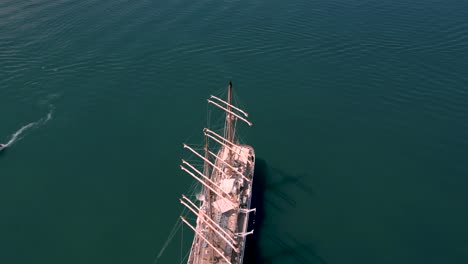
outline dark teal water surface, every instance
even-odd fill
[[[0,2],[0,142],[6,142],[22,127],[30,124],[0,156],[0,264],[153,264],[182,208],[177,199],[190,187],[192,179],[177,167],[183,154],[181,142],[199,143],[206,118],[206,97],[224,88],[231,78],[240,101],[250,115],[255,126],[244,130],[243,139],[254,147],[264,179],[264,210],[259,245],[263,263],[459,264],[468,262],[468,5],[465,1],[320,0],[316,1],[208,0],[195,1],[107,0],[37,0]],[[180,263],[181,236],[177,235],[158,263]],[[187,252],[191,233],[185,227],[181,251]]]

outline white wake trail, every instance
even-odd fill
[[[6,143],[4,147],[9,147],[13,144],[17,141],[17,140],[22,139],[18,137],[25,131],[31,128],[36,127],[36,128],[41,126],[45,124],[50,120],[52,119],[53,111],[54,109],[51,105],[51,109],[49,113],[48,113],[46,117],[42,118],[35,122],[30,123],[22,127],[12,135],[11,139]]]

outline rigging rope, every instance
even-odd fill
[[[181,224],[182,226],[182,221],[180,220],[178,220],[172,229],[172,230],[162,249],[161,249],[154,262],[153,263],[153,264],[157,263],[157,262],[164,252],[167,247],[174,237],[176,233],[180,227]]]
[[[156,264],[159,260],[165,251],[166,249],[174,238],[180,228],[183,228],[183,224],[179,217],[178,219],[174,225],[169,235],[162,248],[156,257],[153,262],[153,264]],[[189,196],[194,196],[195,192],[197,191],[196,188],[198,185],[197,183],[193,182],[189,189],[188,193],[192,194]],[[184,208],[181,213],[181,215],[187,215],[189,210],[186,208]]]
[[[190,251],[188,251],[185,255],[185,256],[179,264],[181,264],[185,262],[185,261],[188,257],[190,253]]]
[[[182,224],[181,231],[181,243],[180,251],[181,263],[183,260],[183,240],[184,232],[183,234],[184,227]]]

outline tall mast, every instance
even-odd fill
[[[205,199],[206,203],[203,203],[207,205],[206,212],[207,213],[209,218],[212,219],[213,216],[211,202],[211,192],[209,188],[205,188]],[[209,139],[205,134],[205,144],[204,148],[205,154],[205,159],[208,160],[209,158]],[[203,173],[206,177],[211,178],[209,171],[209,165],[205,160],[204,163]],[[211,258],[214,259],[214,249],[211,249]],[[211,240],[213,236],[212,234],[208,234],[208,239]],[[207,184],[211,184],[208,181]]]
[[[207,214],[211,217],[212,217],[211,202],[211,193],[209,189],[207,188],[205,188],[205,194],[204,192],[205,198],[205,199],[207,202]],[[205,152],[205,159],[208,160],[209,158],[209,140],[207,136],[205,134],[205,144],[204,148]],[[205,160],[204,164],[203,173],[207,178],[211,178],[210,176],[209,169],[209,165]],[[209,184],[208,181],[207,184]]]
[[[233,117],[231,113],[232,97],[232,83],[233,82],[229,81],[228,89],[227,102],[228,102],[227,109],[228,109],[227,116],[227,137],[228,141],[233,142],[233,127],[232,123]]]

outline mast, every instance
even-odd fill
[[[207,188],[205,188],[205,194],[204,192],[207,207],[206,212],[210,218],[212,217],[211,198],[211,193],[209,189]],[[205,159],[208,160],[209,160],[209,139],[205,134],[205,144],[204,148],[205,152]],[[204,162],[203,175],[204,173],[205,177],[210,178],[209,168],[210,168],[208,163],[205,160]]]
[[[233,127],[232,122],[234,117],[232,114],[231,108],[232,102],[232,83],[230,79],[228,86],[227,103],[226,120],[227,118],[227,140],[230,142],[234,141],[233,140]],[[232,160],[232,151],[229,147],[228,158],[229,164]],[[229,173],[232,170],[228,169]]]
[[[207,188],[205,194],[205,199],[206,203],[204,203],[206,206],[206,212],[208,215],[207,219],[209,219],[214,222],[213,220],[212,203],[211,191]],[[205,154],[205,159],[209,161],[209,139],[205,134],[205,144],[204,148]],[[208,162],[204,161],[204,166],[203,171],[206,177],[211,178],[210,173],[210,167]],[[215,251],[212,247],[211,252],[211,259],[214,259],[215,253]],[[214,236],[211,232],[207,234],[209,240],[212,240]],[[199,210],[197,210],[202,213],[204,212]]]
[[[205,199],[206,203],[204,203],[206,206],[206,214],[208,214],[207,218],[213,221],[212,218],[213,216],[211,202],[212,204],[211,197],[211,192],[209,188],[205,188]],[[209,158],[209,139],[205,134],[205,144],[204,148],[205,154],[205,159],[208,160]],[[203,173],[207,178],[211,178],[210,176],[209,169],[209,165],[205,160],[204,162]],[[211,255],[212,259],[214,258],[214,254],[215,254],[213,249],[211,249]],[[211,240],[213,236],[212,234],[208,234],[208,239]],[[203,211],[199,210],[198,209],[199,212],[203,213]]]
[[[228,89],[227,100],[228,103],[227,108],[228,110],[226,114],[227,116],[227,140],[231,142],[233,141],[233,127],[232,123],[233,117],[231,113],[232,97],[232,83],[233,82],[229,81]]]
[[[251,126],[247,113],[233,104],[234,99],[232,81],[229,79],[226,97],[222,99],[211,95],[207,101],[225,112],[225,116],[223,132],[219,134],[207,128],[203,129],[204,139],[202,150],[197,151],[185,144],[182,145],[203,161],[203,169],[193,165],[183,159],[180,168],[191,176],[202,185],[201,195],[197,197],[198,201],[194,201],[183,195],[179,202],[196,217],[196,226],[191,225],[185,218],[181,217],[182,222],[189,226],[195,233],[189,257],[188,264],[212,264],[217,263],[240,264],[244,255],[245,243],[245,237],[254,231],[247,232],[248,215],[256,209],[250,209],[250,201],[252,181],[253,166],[249,163],[254,155],[252,147],[240,144],[236,136],[237,119]],[[214,146],[211,140],[215,142]]]
[[[205,154],[205,159],[208,160],[209,158],[209,140],[207,136],[205,134],[205,144],[204,148]],[[203,172],[205,176],[209,177],[209,164],[205,162],[204,165]]]

